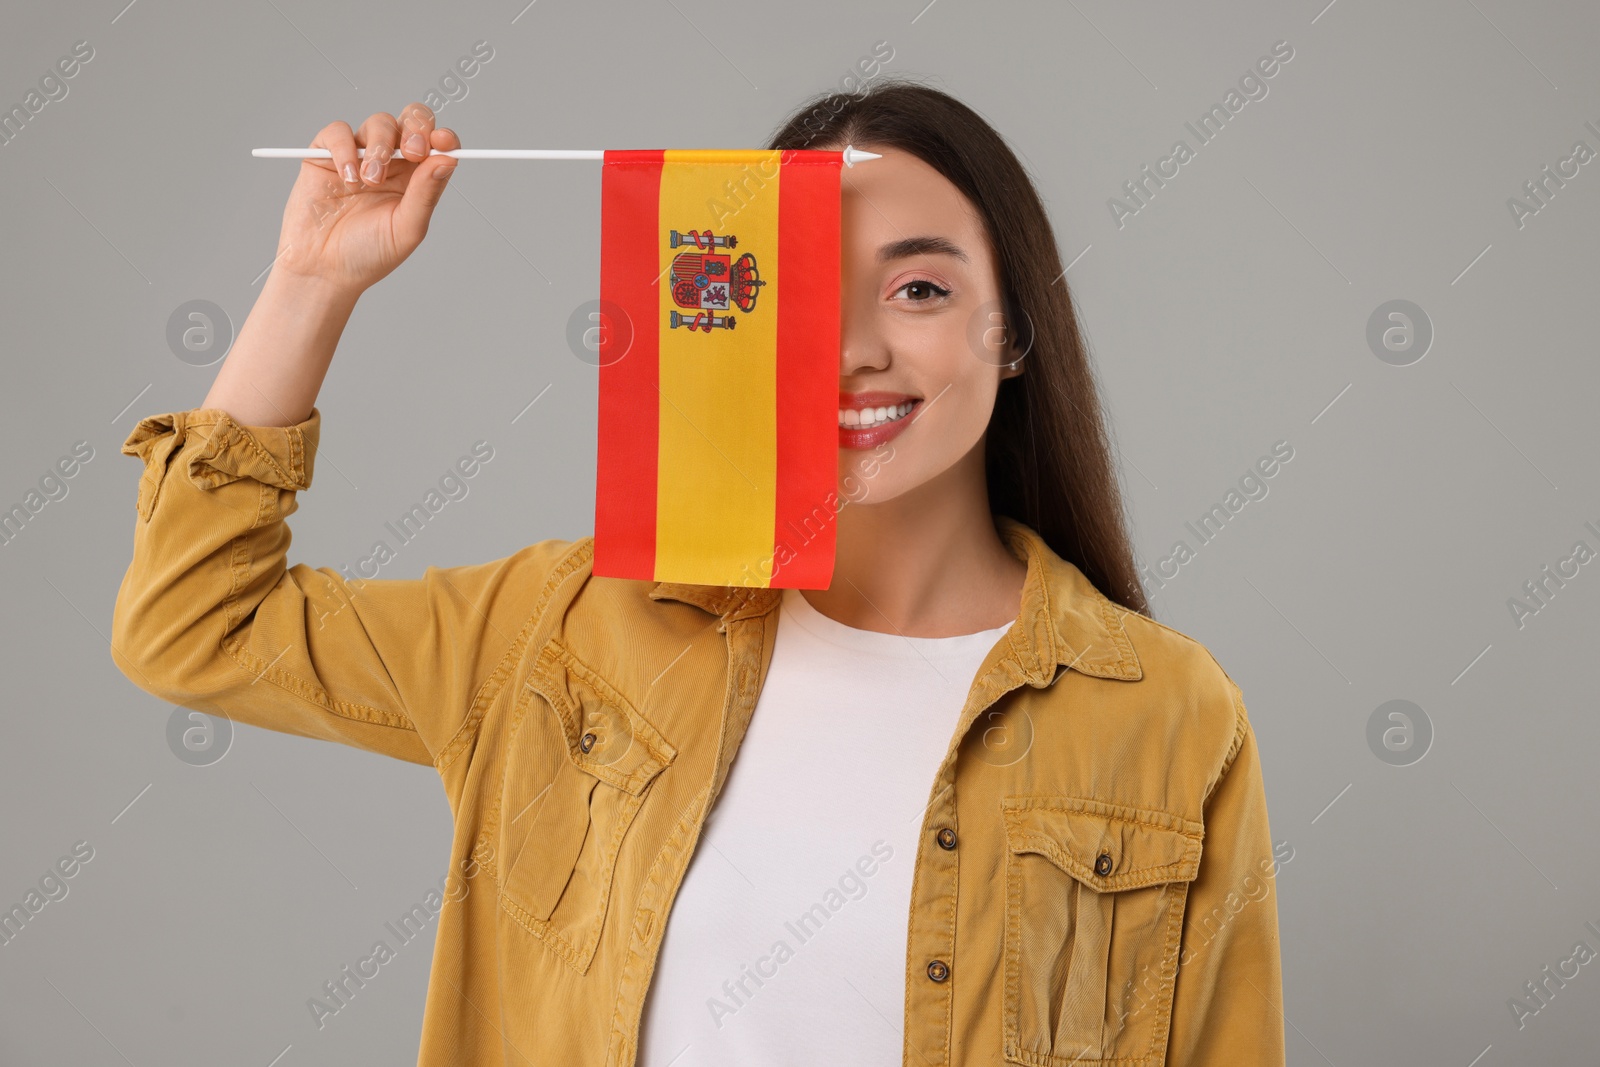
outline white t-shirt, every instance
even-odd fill
[[[671,909],[641,1023],[639,1067],[774,1067],[828,1063],[899,1063],[902,1053],[907,933],[912,875],[925,804],[979,665],[1011,624],[972,634],[941,638],[913,638],[850,627],[819,613],[794,589],[784,590],[773,658],[750,724]]]

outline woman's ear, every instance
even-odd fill
[[[1004,332],[1004,339],[999,356],[1002,379],[1018,376],[1023,373],[1024,361],[1032,346],[1033,333],[1031,320],[1011,314],[1012,302],[1008,299],[1003,302],[1005,318],[1008,327]]]

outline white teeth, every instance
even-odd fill
[[[839,408],[839,426],[866,429],[902,418],[911,411],[915,402],[905,402],[891,407],[878,407],[858,410]]]

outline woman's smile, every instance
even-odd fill
[[[897,435],[912,421],[909,416],[921,404],[921,398],[899,393],[873,391],[858,393],[841,392],[838,412],[839,440],[840,448],[860,450],[869,449]]]

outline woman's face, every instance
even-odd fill
[[[853,503],[884,502],[923,485],[972,455],[966,468],[981,475],[983,438],[1001,378],[1021,373],[1004,365],[1013,358],[1006,341],[997,266],[979,213],[955,186],[918,157],[897,149],[863,145],[883,155],[841,171],[841,306],[839,494]]]

